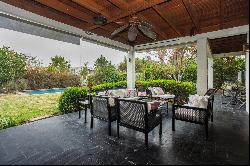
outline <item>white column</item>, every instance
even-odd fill
[[[207,58],[208,50],[207,45],[208,43],[206,38],[201,38],[197,40],[197,84],[196,86],[197,90],[197,94],[200,95],[204,95],[206,92],[208,88],[208,63]]]
[[[238,72],[238,76],[237,80],[240,82],[242,82],[241,75],[242,77],[242,72],[240,71]]]
[[[213,88],[213,58],[208,58],[208,88]]]
[[[245,80],[246,94],[246,110],[249,114],[249,52],[246,52],[246,59],[245,57],[246,63],[246,70],[245,74],[246,78]],[[247,34],[247,43],[249,43],[249,31]]]
[[[133,47],[131,47],[131,48],[127,55],[127,88],[132,89],[136,88],[135,87],[135,52]]]

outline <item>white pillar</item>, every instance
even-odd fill
[[[208,88],[213,88],[213,58],[208,58]]]
[[[131,48],[127,55],[127,88],[132,89],[136,88],[135,87],[135,52],[133,47],[131,47]]]
[[[246,67],[245,78],[246,76],[245,80],[246,94],[246,110],[249,114],[249,52],[246,52],[246,58],[245,56],[246,63]],[[247,43],[249,43],[249,31],[247,34]]]
[[[197,84],[196,86],[197,90],[197,94],[200,95],[204,95],[206,92],[208,88],[208,69],[207,52],[208,52],[207,45],[208,43],[206,38],[201,38],[197,40]]]
[[[242,82],[241,75],[242,77],[242,71],[240,71],[238,72],[238,76],[237,80],[240,82]]]

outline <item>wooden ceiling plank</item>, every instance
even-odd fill
[[[108,1],[116,6],[121,9],[127,9],[128,8],[128,4],[122,0],[108,0]]]
[[[128,16],[134,13],[138,13],[139,12],[147,9],[155,5],[156,5],[166,2],[165,0],[151,0],[150,3],[141,3],[141,4],[138,8],[129,10],[127,11],[125,11],[121,14],[117,16],[113,17],[109,19],[108,19],[107,23],[110,23],[123,18]],[[88,29],[90,31],[96,28],[101,27],[97,25],[93,26]],[[77,0],[73,0],[75,1]]]
[[[158,16],[159,14],[162,18],[162,19],[166,21],[174,30],[179,36],[182,36],[183,34],[177,25],[172,18],[167,15],[167,13],[164,14],[159,8],[160,7],[156,6],[152,8],[158,13]]]
[[[23,9],[39,15],[64,23],[81,29],[85,29],[89,27],[90,25],[77,18],[73,17],[69,15],[65,15],[65,13],[58,11],[55,9],[39,3],[35,1],[27,0],[0,0],[2,1],[9,4]]]
[[[65,13],[72,16],[87,22],[90,23],[92,23],[92,17],[68,5],[66,5],[57,0],[34,0],[42,4],[55,9],[57,10]]]
[[[160,27],[152,23],[154,22],[151,21],[141,14],[139,14],[137,15],[145,19],[146,21],[147,22],[152,25],[154,30],[155,30],[155,34],[156,33],[162,37],[162,38],[166,39],[169,37],[159,28]]]
[[[76,3],[77,3],[86,8],[96,13],[100,13],[104,15],[105,17],[110,18],[110,14],[108,13],[104,7],[99,5],[92,0],[88,1],[90,0],[83,0],[85,1],[81,0],[71,0]]]
[[[182,2],[184,6],[190,17],[190,18],[192,21],[197,31],[199,32],[199,27],[200,29],[199,25],[199,21],[194,12],[194,10],[190,2],[190,0],[182,0]]]

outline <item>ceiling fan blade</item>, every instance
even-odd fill
[[[129,29],[128,34],[128,40],[131,41],[135,41],[136,38],[139,32],[136,25],[132,25]]]
[[[154,26],[149,23],[145,21],[141,21],[140,24],[143,26],[145,26],[149,28],[154,28],[152,27]]]
[[[156,33],[150,28],[146,26],[144,26],[140,24],[139,23],[138,27],[143,34],[150,38],[154,40],[156,39]]]
[[[111,37],[113,37],[119,33],[123,31],[129,27],[129,24],[126,24],[122,26],[115,30],[111,35]]]

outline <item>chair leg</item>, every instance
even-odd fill
[[[85,105],[85,123],[87,123],[87,105]]]
[[[208,140],[208,123],[205,123],[205,130],[206,136],[206,140]]]
[[[119,123],[117,121],[117,135],[119,139]]]
[[[79,109],[79,120],[81,117],[81,109]]]
[[[93,128],[93,116],[91,114],[91,128]]]
[[[145,145],[147,149],[149,149],[148,144],[148,133],[146,131],[145,136]]]
[[[213,122],[213,112],[211,115],[211,122]]]
[[[176,119],[172,118],[172,131],[175,131],[175,120]]]
[[[168,109],[168,105],[169,105],[167,100],[167,115],[168,117],[169,110]]]
[[[160,122],[160,127],[159,132],[160,138],[162,135],[162,116]]]
[[[108,124],[108,131],[110,137],[111,135],[111,121],[109,119]]]

